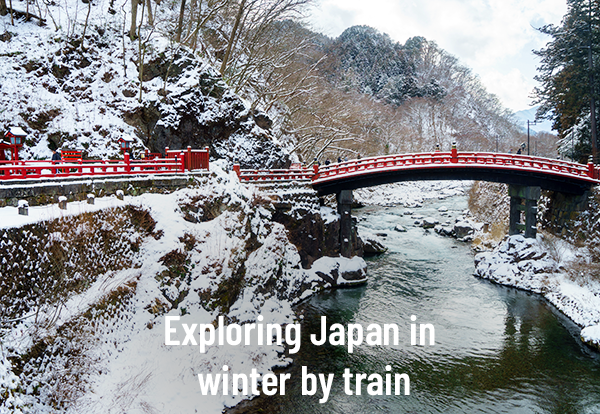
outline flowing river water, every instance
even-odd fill
[[[492,284],[474,277],[473,255],[468,244],[444,237],[415,226],[403,207],[368,207],[352,212],[359,220],[359,232],[386,233],[384,241],[389,251],[382,256],[368,260],[369,281],[365,286],[324,292],[314,296],[298,309],[304,315],[302,346],[289,370],[294,381],[287,384],[285,396],[258,398],[241,411],[294,414],[329,413],[600,413],[600,355],[582,345],[578,338],[579,329],[538,295]],[[321,315],[327,316],[327,325],[355,323],[363,325],[393,323],[400,326],[400,343],[396,346],[361,346],[349,354],[346,346],[313,346],[308,335],[320,333]],[[410,378],[410,395],[370,396],[363,385],[362,395],[346,395],[342,375],[347,367],[353,373],[386,373],[386,365],[390,365],[393,373],[407,373]],[[303,397],[300,378],[302,365],[311,373],[334,373],[335,377],[328,402],[319,403],[322,393]],[[466,196],[425,202],[423,208],[413,209],[416,213],[445,221],[437,209],[447,207],[452,220],[466,208]],[[410,315],[417,316],[416,323],[429,323],[435,326],[435,346],[410,346]],[[392,230],[398,224],[404,225],[409,231],[403,234]]]

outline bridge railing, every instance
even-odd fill
[[[450,152],[439,152],[407,154],[373,157],[352,160],[318,167],[318,174],[314,179],[322,179],[343,174],[362,173],[372,170],[388,168],[429,168],[438,165],[455,166],[473,166],[486,165],[501,168],[516,168],[534,171],[543,171],[585,178],[599,179],[600,172],[598,168],[592,164],[584,165],[567,161],[515,154],[505,154],[481,152],[458,152],[454,150]]]
[[[71,162],[65,161],[0,161],[0,180],[64,177],[75,176],[117,175],[128,174],[154,174],[180,172],[184,172],[183,156],[178,159],[170,158],[157,158],[150,160],[130,160],[127,153],[124,160],[80,160]]]

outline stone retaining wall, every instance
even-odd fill
[[[99,197],[114,193],[118,190],[122,190],[126,195],[137,195],[149,192],[170,192],[197,182],[200,178],[209,174],[208,172],[192,172],[181,174],[141,175],[127,175],[92,177],[75,177],[37,180],[33,179],[0,182],[0,207],[11,206],[17,206],[19,200],[27,200],[30,206],[49,204],[57,202],[59,196],[66,196],[69,201],[84,200],[90,192]]]

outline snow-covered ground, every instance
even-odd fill
[[[210,324],[218,318],[218,311],[208,311],[200,295],[222,283],[226,289],[234,289],[226,282],[235,278],[236,264],[243,260],[244,280],[238,296],[227,313],[230,323],[256,322],[260,314],[263,323],[286,324],[296,322],[292,305],[324,286],[323,280],[317,273],[331,274],[332,269],[364,275],[366,264],[362,259],[324,258],[317,260],[309,270],[301,269],[299,252],[288,240],[284,226],[271,220],[272,209],[256,201],[256,187],[240,185],[234,173],[227,173],[214,165],[213,177],[200,187],[182,189],[170,194],[146,194],[136,197],[125,196],[122,201],[114,197],[97,198],[94,206],[83,202],[69,203],[66,211],[53,206],[30,207],[28,216],[17,216],[15,207],[0,208],[0,223],[6,228],[83,212],[132,204],[148,210],[156,222],[156,230],[162,237],[147,237],[140,248],[138,266],[102,276],[83,292],[69,298],[53,325],[40,330],[32,317],[16,322],[1,332],[0,387],[10,397],[0,403],[0,413],[53,413],[50,402],[50,391],[35,393],[40,388],[55,391],[56,369],[68,367],[66,352],[63,360],[56,356],[48,362],[46,372],[39,375],[34,383],[24,383],[12,371],[9,354],[25,354],[40,337],[55,335],[61,327],[76,324],[82,333],[71,343],[63,344],[62,351],[84,344],[85,356],[78,383],[82,391],[62,390],[75,396],[63,410],[72,413],[221,413],[224,407],[235,405],[245,397],[241,395],[201,395],[197,374],[220,373],[226,364],[230,373],[250,373],[253,368],[265,375],[274,367],[288,364],[292,361],[284,355],[284,345],[209,346],[205,354],[196,346],[165,346],[166,316],[179,316],[181,324]],[[213,220],[194,223],[184,220],[181,206],[200,197],[217,197],[233,208],[224,210]],[[128,286],[133,293],[108,316],[93,323],[81,316],[118,287]],[[185,264],[189,272],[185,280],[167,284],[163,278],[166,267],[164,259],[170,251],[185,252],[185,236],[196,243],[188,253]],[[258,241],[256,250],[246,254],[249,228]],[[183,341],[184,333],[180,328],[171,338]],[[275,279],[277,287],[271,291],[264,287]],[[167,304],[184,296],[174,308]]]
[[[560,239],[539,234],[536,239],[527,239],[520,235],[509,236],[492,252],[479,253],[475,258],[477,275],[504,285],[511,286],[541,294],[552,304],[582,328],[581,337],[584,342],[600,347],[600,282],[581,273],[575,278],[570,278],[566,270],[589,260],[589,253],[586,248],[577,248]]]
[[[368,205],[390,206],[397,205],[402,205],[408,207],[420,207],[425,199],[440,199],[463,194],[471,187],[472,182],[468,181],[412,181],[410,182],[400,182],[373,187],[363,188],[353,191],[354,201]]]

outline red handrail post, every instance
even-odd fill
[[[190,171],[191,171],[192,167],[192,151],[191,146],[188,146],[187,149],[187,162],[186,160],[187,166],[187,170]]]
[[[314,165],[313,163],[313,172],[314,174],[312,179],[315,180],[319,177],[319,166],[316,162]]]
[[[205,148],[206,155],[205,156],[205,162],[203,166],[206,170],[209,170],[209,157],[210,151],[209,153],[209,148],[207,145]]]
[[[126,152],[124,155],[124,160],[126,165],[125,169],[127,173],[129,173],[131,172],[130,161],[130,157],[129,153]]]
[[[233,166],[233,170],[236,174],[238,177],[239,178],[241,174],[241,172],[240,165],[238,164],[234,164]]]
[[[180,172],[183,173],[185,172],[185,152],[182,151],[180,156],[181,158],[181,168]]]
[[[594,175],[594,167],[593,158],[594,157],[590,156],[588,162],[588,176],[591,178],[595,178]]]

